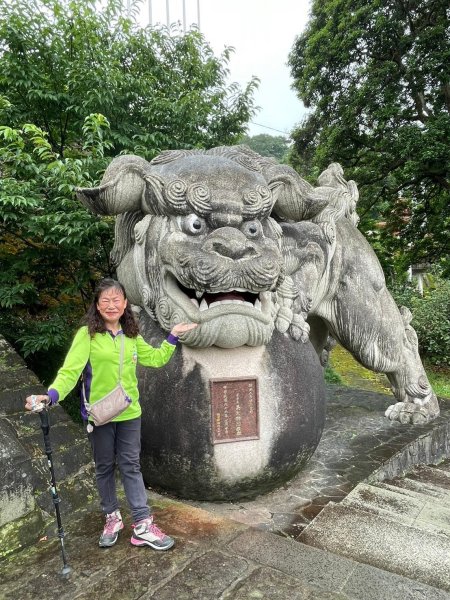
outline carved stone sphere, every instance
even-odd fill
[[[325,418],[325,390],[322,368],[312,344],[295,342],[288,336],[276,332],[267,346],[226,349],[213,347],[200,349],[179,345],[170,362],[160,369],[139,368],[140,398],[142,409],[142,470],[146,484],[183,498],[203,500],[233,500],[254,497],[278,487],[298,472],[310,458],[320,440]],[[141,331],[146,340],[157,347],[165,335],[149,317],[141,315]]]

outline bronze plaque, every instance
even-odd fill
[[[257,379],[253,378],[236,379],[218,379],[210,380],[212,415],[212,421],[213,443],[219,443],[259,439],[258,391]]]

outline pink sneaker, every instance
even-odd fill
[[[124,527],[120,511],[117,510],[112,513],[106,515],[106,523],[102,533],[99,540],[99,547],[109,547],[114,545],[117,541],[119,533]]]
[[[168,550],[174,545],[175,541],[170,537],[163,533],[153,522],[153,517],[151,516],[140,521],[133,526],[133,534],[130,541],[132,545],[139,546],[147,545],[156,550]]]

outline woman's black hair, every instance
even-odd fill
[[[110,289],[114,289],[123,294],[124,298],[127,298],[125,289],[121,283],[111,278],[105,278],[98,283],[95,290],[93,300],[86,313],[82,321],[82,325],[87,325],[91,338],[97,333],[105,333],[107,330],[105,323],[97,308],[100,296],[103,292]],[[120,319],[120,322],[123,333],[128,337],[134,338],[138,335],[139,330],[129,303],[127,303],[124,313]]]

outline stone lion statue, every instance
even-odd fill
[[[387,409],[386,416],[404,423],[424,423],[439,415],[438,403],[429,383],[418,353],[417,335],[411,325],[411,313],[405,308],[398,309],[386,287],[382,269],[371,247],[357,228],[356,208],[358,193],[355,182],[345,180],[341,166],[334,162],[320,176],[316,187],[311,186],[291,168],[261,156],[243,145],[202,150],[165,151],[150,162],[136,156],[119,156],[111,162],[99,187],[78,190],[78,198],[96,214],[117,215],[112,258],[132,303],[139,306],[167,332],[178,321],[194,321],[200,326],[182,336],[183,343],[193,347],[235,348],[242,345],[257,346],[269,344],[274,328],[302,343],[309,338],[320,357],[326,357],[331,335],[366,368],[387,374],[397,402]]]

